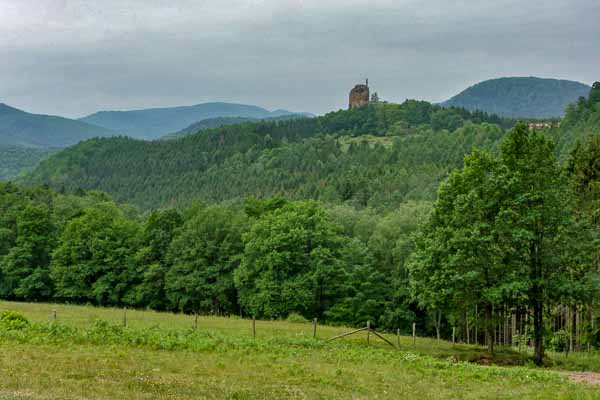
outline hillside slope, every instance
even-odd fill
[[[214,128],[218,128],[223,126],[239,124],[247,122],[270,121],[282,121],[292,119],[308,118],[312,116],[309,114],[287,114],[282,116],[261,119],[246,117],[221,117],[205,119],[192,124],[182,130],[168,134],[160,138],[162,140],[167,140],[174,139],[197,133],[202,130]]]
[[[93,125],[80,121],[57,116],[33,114],[0,103],[0,145],[13,145],[33,147],[65,147],[93,137],[104,137],[116,135],[115,133],[105,128]]]
[[[8,145],[0,145],[0,181],[8,180],[16,177],[21,174],[32,170],[38,165],[39,161],[58,150],[57,148],[41,148],[20,146]]]
[[[238,124],[211,129],[176,140],[148,142],[125,138],[94,139],[65,150],[44,161],[24,182],[30,184],[48,184],[59,190],[98,189],[110,193],[118,200],[132,203],[146,209],[169,205],[185,205],[196,199],[208,201],[234,200],[252,196],[262,197],[279,194],[294,198],[313,198],[328,201],[344,201],[377,207],[391,207],[408,199],[430,199],[434,197],[437,186],[450,169],[460,165],[464,154],[474,146],[493,147],[504,131],[497,123],[509,126],[511,122],[494,116],[455,109],[445,109],[429,103],[411,100],[401,104],[382,104],[354,110],[333,112],[322,117]]]
[[[591,88],[579,82],[565,80],[547,79],[532,77],[512,77],[487,80],[470,87],[443,103],[444,106],[462,107],[472,111],[476,109],[504,116],[517,117],[545,118],[562,116],[568,104],[575,102],[580,97],[587,97]]]
[[[156,139],[168,134],[185,128],[192,124],[205,119],[223,117],[239,117],[261,119],[291,114],[293,113],[283,110],[277,110],[272,112],[258,106],[228,103],[212,102],[188,106],[144,109],[125,111],[101,111],[82,118],[79,120],[120,132],[137,139]]]

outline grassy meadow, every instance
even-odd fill
[[[293,323],[285,321],[256,321],[256,339],[252,335],[252,322],[246,319],[202,316],[198,318],[198,328],[193,330],[194,316],[127,309],[126,316],[127,327],[123,329],[123,310],[85,306],[0,302],[0,311],[13,310],[22,313],[31,323],[23,327],[0,326],[0,399],[271,399],[282,398],[305,399],[511,399],[600,399],[600,387],[570,381],[557,370],[577,370],[600,371],[600,355],[550,355],[551,368],[541,369],[531,366],[527,355],[504,347],[492,361],[481,347],[422,338],[418,338],[414,346],[410,337],[400,336],[400,351],[372,336],[368,346],[365,332],[330,343],[325,340],[350,328],[318,326],[316,341],[312,338],[313,328],[310,323]],[[52,310],[56,310],[56,322],[51,322]],[[396,344],[396,335],[385,335]]]

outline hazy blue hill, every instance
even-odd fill
[[[573,81],[552,79],[545,79],[533,77],[511,77],[487,80],[470,87],[443,103],[441,105],[460,107],[470,110],[480,110],[490,113],[504,116],[515,117],[547,118],[563,116],[567,105],[577,101],[579,97],[588,97],[591,87],[582,83]]]
[[[0,144],[33,147],[65,147],[93,137],[103,137],[116,135],[115,133],[105,128],[93,125],[80,121],[56,116],[33,114],[0,103]]]
[[[102,111],[82,118],[80,120],[123,133],[134,138],[143,139],[156,139],[168,134],[181,130],[198,121],[221,117],[237,117],[261,119],[291,114],[291,112],[284,110],[278,110],[271,112],[258,106],[239,104],[214,102],[188,106],[144,109],[127,111]]]

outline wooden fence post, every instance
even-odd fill
[[[197,330],[198,326],[198,314],[197,312],[193,313],[195,314],[194,323],[194,330]]]
[[[122,319],[123,327],[126,327],[127,326],[126,309],[127,308],[123,308],[123,317]]]
[[[399,349],[400,347],[400,330],[398,327],[397,332],[397,345]]]
[[[370,321],[371,320],[367,321],[367,345],[370,345],[370,332],[371,330],[370,325]]]
[[[56,309],[54,309],[52,310],[52,314],[51,318],[52,322],[55,322],[57,317],[57,313]]]
[[[412,327],[412,331],[413,345],[416,345],[416,324],[417,323],[413,322]]]
[[[313,338],[316,338],[317,326],[317,318],[314,318],[313,321]]]
[[[253,337],[256,337],[256,320],[255,316],[253,316],[252,321],[252,327]]]

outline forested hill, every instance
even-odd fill
[[[185,128],[192,124],[205,119],[221,117],[240,117],[261,119],[289,115],[294,113],[284,110],[276,110],[272,112],[260,107],[252,105],[214,102],[187,106],[143,109],[126,111],[101,111],[82,118],[80,120],[110,129],[134,138],[143,139],[156,139],[168,134]]]
[[[444,106],[463,107],[470,110],[481,110],[503,116],[516,117],[544,118],[559,117],[563,115],[567,106],[582,97],[587,97],[591,88],[587,85],[574,81],[551,79],[545,79],[533,77],[511,77],[487,80],[470,87],[443,103]]]
[[[145,209],[173,205],[186,205],[196,199],[212,202],[258,196],[283,195],[292,198],[311,198],[334,202],[346,202],[377,207],[391,207],[409,199],[434,199],[438,183],[451,169],[461,165],[464,154],[474,147],[493,147],[512,121],[478,112],[473,113],[460,109],[447,109],[425,102],[411,100],[399,105],[382,103],[359,109],[335,112],[316,118],[239,124],[212,129],[176,140],[149,142],[125,138],[92,139],[65,150],[47,159],[24,181],[28,184],[47,184],[58,190],[67,192],[95,189],[107,192],[120,201],[132,203]]]
[[[34,169],[41,159],[59,150],[57,148],[42,148],[22,146],[4,145],[0,145],[0,181],[9,180],[23,173]]]
[[[113,136],[115,133],[103,128],[79,121],[57,116],[34,114],[0,103],[0,181],[12,179],[22,173],[34,169],[42,158],[55,151],[60,147],[65,147],[93,137]]]
[[[36,147],[62,147],[74,144],[80,141],[94,137],[102,137],[115,135],[115,133],[107,129],[76,120],[55,116],[29,113],[0,103],[0,145]]]
[[[311,114],[300,113],[302,114],[288,114],[280,116],[261,119],[246,117],[225,117],[209,118],[196,122],[181,130],[161,137],[161,139],[165,139],[165,140],[178,138],[192,134],[197,133],[202,130],[213,128],[217,128],[228,125],[240,124],[246,122],[258,122],[262,120],[273,121],[281,121],[286,120],[312,117]]]

